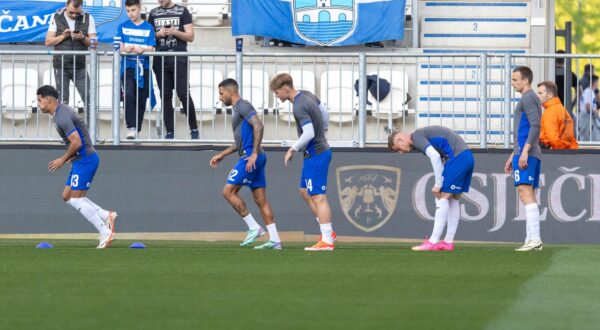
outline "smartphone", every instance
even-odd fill
[[[79,30],[74,30],[76,31],[72,31],[72,33],[77,34],[81,33],[80,32]]]
[[[167,24],[169,25],[164,25],[164,28],[171,28],[171,24]]]

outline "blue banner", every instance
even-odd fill
[[[0,1],[0,9],[3,13],[0,17],[0,43],[15,42],[43,42],[53,14],[58,10],[65,7],[66,0],[24,0],[22,1]],[[98,42],[103,42],[110,43],[120,24],[128,19],[124,6],[124,0],[84,0],[83,10],[93,16],[96,24]]]
[[[233,0],[232,9],[232,31],[234,36],[245,35],[265,36],[300,44],[331,46],[353,45],[379,41],[404,39],[404,24],[405,0],[253,0]]]

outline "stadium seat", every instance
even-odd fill
[[[243,85],[241,89],[243,98],[250,101],[257,111],[261,112],[265,109],[268,109],[269,103],[269,78],[267,73],[260,69],[243,69]],[[232,71],[228,73],[228,78],[236,79],[236,71]]]
[[[1,71],[1,92],[0,96],[2,100],[2,113],[4,117],[10,120],[17,120],[21,121],[31,118],[33,109],[37,107],[37,102],[36,91],[38,87],[38,74],[36,70],[32,68],[15,67],[13,68],[3,68]]]
[[[279,72],[278,73],[286,72],[290,74],[294,82],[295,88],[299,90],[306,90],[311,92],[316,95],[315,80],[315,76],[314,72],[305,70],[306,71],[298,70],[290,70],[289,72],[285,71]],[[278,111],[280,120],[286,121],[295,122],[293,114],[293,105],[289,101],[281,102],[278,98],[274,96],[275,109]]]
[[[104,67],[99,70],[98,97],[98,119],[105,121],[112,121],[113,111],[113,85],[112,83],[113,71],[111,67]],[[121,119],[123,116],[123,111],[119,111]],[[120,102],[120,106],[123,107],[122,102]]]
[[[84,112],[85,104],[78,92],[73,82],[69,82],[69,101],[68,105],[75,109],[80,113]],[[56,83],[55,79],[54,70],[53,69],[49,69],[44,71],[42,81],[44,85],[50,85],[56,87]]]
[[[196,69],[192,67],[190,70],[190,96],[194,99],[197,114],[196,117],[199,122],[213,120],[220,104],[218,92],[218,85],[223,79],[221,71],[199,68]]]
[[[386,119],[391,116],[393,120],[402,117],[406,108],[408,87],[408,77],[403,71],[397,71],[381,70],[378,72],[372,72],[367,75],[378,75],[378,77],[387,80],[390,84],[390,92],[385,99],[378,103],[371,93],[367,93],[368,97],[368,101],[372,103],[371,107],[372,111],[372,115],[379,118]]]
[[[199,2],[202,4],[192,4],[188,5],[188,10],[191,12],[193,19],[195,25],[207,27],[218,26],[222,24],[222,21],[228,17],[229,9],[229,1],[225,0],[203,0]]]
[[[321,87],[320,100],[326,105],[330,115],[330,122],[347,123],[353,121],[354,117],[354,109],[358,108],[358,100],[354,88],[354,82],[359,77],[358,72],[354,72],[349,70],[342,71],[334,70],[333,71],[323,72],[320,79]]]

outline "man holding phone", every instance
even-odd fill
[[[161,93],[163,115],[166,132],[164,138],[169,139],[174,139],[174,111],[172,102],[173,98],[173,90],[175,89],[182,106],[182,113],[187,115],[191,139],[199,139],[199,134],[194,103],[189,92],[188,67],[188,56],[165,56],[153,58],[153,70],[156,76],[156,80]],[[147,21],[155,28],[156,46],[156,52],[187,52],[187,42],[193,42],[194,34],[192,16],[186,7],[175,4],[170,0],[158,0],[160,6],[151,10]]]
[[[45,41],[45,46],[53,46],[55,51],[86,51],[91,44],[91,40],[96,38],[96,27],[94,19],[90,14],[83,12],[83,0],[66,0],[66,7],[59,10],[52,16]],[[69,89],[70,81],[73,81],[76,88],[85,104],[86,111],[89,98],[89,77],[86,70],[86,57],[83,55],[55,55],[53,59],[54,75],[57,89],[63,104],[69,104]],[[73,108],[78,105],[72,104]]]

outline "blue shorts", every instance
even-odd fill
[[[99,158],[96,152],[92,154],[87,156],[83,156],[78,159],[72,163],[72,167],[68,177],[67,178],[65,185],[71,187],[71,190],[86,190],[90,189],[93,178],[99,165]]]
[[[441,188],[441,192],[456,194],[470,191],[469,190],[474,167],[474,158],[471,150],[465,150],[455,157],[451,159],[444,165],[444,169],[442,175],[444,179],[443,184]]]
[[[326,194],[328,173],[328,169],[332,156],[332,151],[329,149],[319,154],[313,155],[304,159],[301,177],[299,185],[301,189],[306,189],[309,195],[315,195]]]
[[[528,165],[527,169],[520,169],[518,164],[520,155],[514,155],[512,162],[514,177],[514,185],[516,186],[524,184],[533,185],[533,188],[538,188],[539,184],[539,180],[541,169],[541,161],[534,157],[528,156]]]
[[[242,157],[230,172],[227,179],[227,184],[242,186],[247,186],[252,189],[261,188],[265,188],[266,184],[265,169],[267,160],[265,152],[259,153],[255,164],[256,166],[254,170],[250,172],[245,171],[247,162],[246,157]]]

